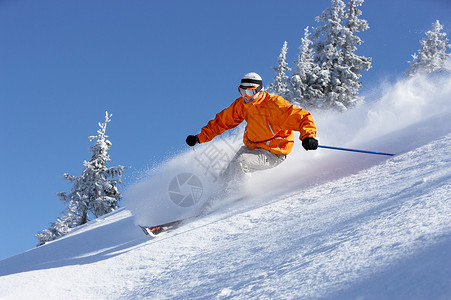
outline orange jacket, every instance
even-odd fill
[[[243,97],[236,99],[229,107],[218,113],[214,119],[209,121],[207,125],[203,127],[198,137],[200,143],[208,142],[222,133],[239,125],[244,119],[247,123],[243,139],[244,144],[251,149],[262,148],[270,151],[275,154],[282,154],[286,155],[290,153],[292,149],[294,141],[293,130],[300,132],[300,141],[307,137],[316,137],[316,126],[310,113],[291,104],[283,98],[263,91],[259,97],[250,103],[246,104],[243,101]]]

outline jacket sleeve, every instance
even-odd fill
[[[308,137],[316,137],[317,129],[313,118],[309,112],[296,106],[291,104],[283,98],[279,97],[278,101],[277,101],[282,113],[281,117],[282,127],[290,130],[299,131],[300,133],[300,141]]]
[[[236,100],[227,108],[218,113],[213,120],[209,121],[207,125],[202,128],[200,134],[198,134],[198,138],[200,143],[211,141],[215,137],[230,129],[231,129],[239,125],[244,119],[244,105],[241,97]]]

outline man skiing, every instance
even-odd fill
[[[247,124],[243,139],[244,145],[236,154],[222,175],[224,181],[238,180],[246,173],[272,168],[283,162],[292,149],[294,142],[294,131],[300,131],[300,139],[305,150],[317,150],[318,142],[316,138],[316,126],[310,113],[291,104],[282,97],[268,93],[263,88],[262,79],[257,73],[249,73],[242,77],[238,90],[241,96],[234,101],[229,107],[217,114],[215,118],[202,128],[200,133],[196,135],[189,135],[186,139],[186,143],[190,146],[194,146],[199,143],[205,143],[224,132],[237,126],[245,120]]]
[[[235,127],[245,121],[247,122],[243,139],[245,145],[241,147],[221,176],[225,185],[232,183],[233,190],[243,183],[242,177],[247,173],[273,168],[283,162],[292,149],[294,142],[294,136],[293,131],[299,131],[303,147],[307,150],[317,150],[318,142],[316,138],[316,126],[310,113],[291,104],[283,98],[269,93],[263,90],[262,78],[257,73],[248,73],[241,80],[238,90],[241,95],[227,108],[217,114],[215,118],[202,128],[200,133],[196,135],[189,135],[186,139],[186,143],[190,146],[207,142],[226,131]],[[168,229],[176,227],[182,221],[177,221],[149,228],[143,227],[145,234],[156,235]]]

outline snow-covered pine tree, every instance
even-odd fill
[[[325,78],[322,77],[320,72],[321,70],[318,65],[314,61],[314,53],[312,43],[310,36],[309,27],[305,27],[304,34],[296,61],[294,61],[295,69],[291,77],[290,83],[291,97],[292,103],[305,108],[311,108],[316,99],[324,97],[321,87],[328,83],[323,82]]]
[[[321,15],[316,18],[316,21],[324,24],[315,29],[312,39],[315,52],[315,61],[321,68],[321,75],[329,80],[322,80],[326,85],[322,86],[325,95],[323,99],[318,99],[315,104],[316,107],[324,109],[332,108],[342,111],[355,106],[359,101],[357,94],[361,84],[358,80],[361,76],[360,71],[364,69],[368,70],[371,66],[371,59],[364,57],[355,55],[356,45],[360,45],[363,41],[354,34],[368,28],[367,22],[358,18],[362,12],[356,8],[364,2],[363,0],[349,0],[347,7],[342,0],[331,0],[331,7],[326,9]]]
[[[451,47],[446,37],[446,33],[442,32],[443,28],[438,19],[432,26],[432,30],[426,31],[426,38],[420,41],[421,46],[417,54],[412,54],[413,60],[409,62],[410,64],[410,68],[407,72],[407,76],[413,76],[420,73],[430,73],[444,67],[450,58],[451,54],[448,51]]]
[[[90,160],[84,162],[84,167],[81,175],[78,177],[67,174],[62,175],[65,179],[73,183],[70,193],[62,192],[57,194],[66,207],[62,217],[57,219],[57,221],[50,224],[50,228],[42,231],[36,235],[39,241],[38,246],[68,233],[70,229],[89,222],[90,216],[98,217],[111,212],[118,207],[118,203],[122,197],[117,188],[121,181],[122,174],[125,168],[124,166],[110,167],[106,167],[106,162],[111,161],[108,151],[112,144],[107,138],[106,131],[107,125],[111,120],[111,116],[106,112],[104,123],[99,123],[100,128],[97,132],[97,136],[89,136],[90,140],[96,140],[95,145],[89,149],[93,153]]]
[[[112,144],[107,138],[106,131],[107,125],[111,120],[111,116],[106,112],[104,123],[99,123],[100,128],[97,136],[89,136],[90,140],[96,140],[95,145],[90,148],[92,155],[90,160],[84,162],[84,168],[80,177],[76,177],[68,174],[64,174],[64,178],[73,183],[72,189],[69,194],[64,193],[58,193],[63,202],[72,204],[75,208],[76,214],[79,218],[79,225],[86,223],[89,219],[89,213],[96,217],[112,212],[117,207],[118,203],[121,199],[121,195],[116,188],[121,182],[121,177],[125,167],[121,166],[107,168],[105,164],[111,160],[108,151]]]
[[[346,68],[342,75],[343,76],[341,81],[345,83],[347,97],[343,103],[346,108],[352,107],[363,99],[357,96],[358,92],[362,85],[362,84],[359,80],[362,75],[360,74],[362,70],[368,71],[371,67],[371,58],[356,55],[357,46],[359,46],[364,42],[355,34],[369,28],[367,21],[359,18],[362,14],[362,11],[357,8],[363,4],[364,0],[348,0],[347,5],[347,20],[345,25],[345,29],[343,32],[344,38],[343,40],[344,44],[340,45],[342,49],[343,59],[343,63]]]
[[[316,107],[323,109],[338,108],[340,105],[339,97],[341,92],[340,86],[341,86],[340,76],[338,71],[342,63],[342,57],[338,48],[341,43],[338,39],[342,39],[343,24],[345,17],[345,6],[342,0],[332,0],[332,6],[323,11],[321,15],[315,18],[316,22],[324,24],[316,28],[312,37],[315,54],[315,63],[317,63],[325,76],[329,79],[321,89],[324,93],[324,98],[318,100],[315,104]]]
[[[277,67],[273,67],[275,74],[273,83],[268,85],[268,90],[272,92],[277,95],[281,96],[285,98],[290,98],[290,93],[288,81],[288,77],[285,72],[292,70],[288,66],[286,60],[287,50],[288,50],[287,46],[287,42],[285,41],[281,50],[277,63]]]
[[[46,242],[51,241],[68,233],[71,227],[70,228],[69,222],[66,222],[66,217],[62,217],[64,218],[57,218],[57,221],[55,222],[50,223],[50,227],[36,234],[36,236],[39,242],[38,242],[37,246],[40,246],[45,244]]]

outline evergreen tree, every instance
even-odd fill
[[[361,83],[357,80],[361,77],[360,72],[362,69],[368,70],[371,66],[371,59],[364,57],[355,55],[356,45],[360,45],[363,41],[354,34],[368,28],[367,22],[358,18],[362,12],[356,8],[363,3],[363,0],[349,0],[347,7],[342,0],[331,0],[332,6],[324,11],[321,15],[316,18],[316,21],[324,24],[316,28],[313,36],[315,55],[315,61],[322,70],[320,73],[323,79],[321,89],[324,94],[324,98],[316,101],[315,106],[324,109],[333,108],[339,110],[345,110],[354,106],[358,103],[357,93]]]
[[[358,46],[364,42],[355,34],[369,28],[367,21],[359,18],[363,13],[357,8],[362,5],[365,0],[348,0],[347,5],[341,0],[331,0],[331,6],[322,12],[315,20],[323,24],[316,28],[311,39],[308,27],[304,30],[304,35],[298,56],[295,62],[295,69],[288,81],[285,72],[289,69],[286,63],[286,41],[278,62],[278,67],[274,68],[276,75],[273,83],[269,87],[278,94],[284,96],[293,103],[302,107],[324,109],[334,109],[342,111],[354,106],[362,100],[358,95],[361,84],[360,80],[362,70],[369,70],[371,66],[371,58],[355,55]]]
[[[348,108],[353,106],[361,100],[357,95],[359,90],[362,85],[360,81],[358,81],[361,77],[361,71],[364,70],[368,71],[371,67],[371,58],[356,55],[357,46],[359,46],[364,42],[355,34],[369,28],[367,21],[359,18],[362,14],[362,11],[357,8],[363,4],[364,0],[348,0],[347,7],[347,19],[344,32],[343,31],[344,36],[343,43],[341,46],[343,55],[343,63],[345,67],[345,72],[342,73],[342,81],[346,87],[346,92],[347,96],[343,104]]]
[[[332,0],[332,6],[323,11],[323,13],[315,19],[318,23],[324,24],[316,28],[312,38],[315,52],[315,61],[321,69],[323,75],[329,80],[323,81],[324,85],[320,87],[324,94],[324,98],[318,100],[315,104],[316,107],[324,109],[339,107],[341,102],[339,98],[342,92],[340,77],[340,70],[343,62],[343,58],[338,47],[342,42],[343,23],[345,18],[345,6],[342,0]]]
[[[290,83],[292,102],[302,107],[308,108],[313,106],[314,101],[324,96],[321,87],[328,84],[323,80],[326,79],[321,76],[321,70],[318,65],[314,61],[313,43],[310,38],[309,26],[304,29],[304,34],[297,59],[295,62],[295,69],[292,75]]]
[[[446,33],[442,32],[443,28],[438,19],[433,25],[433,29],[426,32],[426,38],[420,41],[421,46],[417,54],[412,54],[413,60],[409,62],[410,64],[410,68],[407,72],[408,77],[421,73],[430,73],[444,67],[447,62],[451,57],[451,53],[447,52],[451,47],[446,37]]]
[[[286,61],[287,47],[287,42],[285,41],[278,59],[277,67],[273,67],[275,74],[273,83],[268,85],[268,89],[277,95],[281,96],[285,98],[290,98],[289,92],[290,94],[288,83],[288,77],[285,72],[292,70],[288,66]]]
[[[42,231],[36,235],[39,241],[39,245],[64,235],[69,232],[70,229],[88,222],[91,216],[98,217],[111,212],[118,207],[118,203],[121,199],[121,195],[118,191],[117,187],[121,182],[121,178],[125,167],[121,166],[107,168],[105,164],[111,160],[108,151],[112,144],[107,138],[106,131],[107,125],[110,121],[111,116],[106,111],[105,123],[99,123],[100,128],[97,136],[91,136],[90,140],[96,140],[95,145],[89,149],[93,153],[89,162],[85,161],[82,173],[79,177],[73,176],[68,174],[64,174],[64,178],[73,184],[72,189],[68,195],[64,192],[58,193],[60,200],[64,202],[66,208],[63,213],[63,217],[58,218],[56,222],[50,224],[50,228]]]

